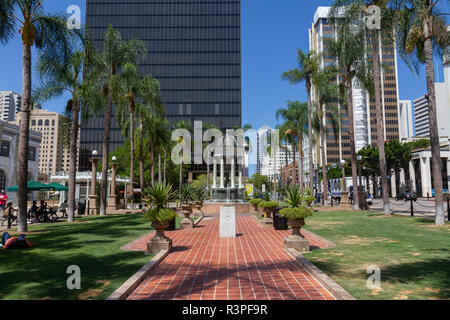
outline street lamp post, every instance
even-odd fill
[[[92,165],[91,189],[91,193],[89,196],[89,209],[88,214],[91,215],[98,215],[99,211],[99,209],[97,203],[98,197],[96,193],[96,188],[97,168],[97,164],[99,160],[98,156],[97,158],[98,153],[95,149],[92,153],[92,157],[89,159]]]
[[[342,173],[342,182],[341,199],[341,203],[344,204],[348,204],[349,202],[349,193],[347,190],[346,177],[345,170],[345,166],[346,162],[343,158],[341,161]]]
[[[116,184],[116,172],[117,164],[117,159],[114,155],[114,157],[112,157],[111,168],[112,166],[111,173],[111,183],[110,187],[111,189],[108,200],[108,211],[113,212],[117,211],[117,205]]]

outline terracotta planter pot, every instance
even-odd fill
[[[305,226],[305,222],[304,219],[288,219],[288,225],[292,227],[292,236],[304,238],[300,231],[303,226]]]
[[[190,214],[191,215],[193,211],[193,207],[189,205],[184,205],[182,206],[183,214],[184,214],[186,218],[190,218]]]
[[[165,220],[167,221],[159,222],[161,221],[156,221],[152,222],[152,226],[156,231],[156,233],[155,238],[160,239],[166,239],[166,237],[164,234],[164,230],[168,228],[169,226],[169,221]]]
[[[266,214],[266,218],[272,218],[272,216],[271,216],[273,212],[276,209],[272,207],[266,207],[268,208],[264,208],[264,213]]]

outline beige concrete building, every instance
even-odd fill
[[[70,157],[68,148],[65,148],[64,144],[63,119],[61,115],[55,112],[44,110],[33,110],[31,116],[30,129],[42,133],[42,140],[40,148],[38,172],[41,180],[48,180],[50,176],[60,172],[69,172],[69,163]]]

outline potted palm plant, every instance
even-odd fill
[[[188,184],[182,186],[180,194],[181,205],[182,211],[185,217],[181,222],[182,229],[183,228],[193,228],[194,226],[193,222],[190,218],[190,217],[193,212],[193,203],[195,199],[195,189],[192,185]]]
[[[156,183],[144,191],[144,201],[149,207],[144,216],[146,220],[150,221],[152,227],[156,230],[156,234],[147,245],[147,254],[156,254],[162,250],[167,250],[170,252],[172,249],[172,240],[165,236],[164,232],[169,226],[169,221],[173,220],[176,216],[176,211],[169,209],[169,203],[176,198],[176,192],[174,192],[171,184]]]
[[[292,248],[302,252],[309,252],[309,241],[301,234],[300,230],[305,224],[305,218],[312,216],[313,212],[311,208],[301,205],[308,202],[310,196],[306,192],[302,193],[298,186],[292,186],[285,190],[285,202],[287,203],[288,207],[281,210],[280,215],[288,219],[288,225],[292,227],[292,234],[285,239],[285,244],[286,248]]]

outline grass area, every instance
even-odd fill
[[[76,220],[80,223],[60,223],[31,226],[27,237],[36,247],[24,250],[6,250],[0,249],[0,299],[105,299],[153,257],[139,252],[122,251],[120,247],[150,231],[150,223],[144,220],[142,214],[131,214],[126,215],[101,217],[85,217]],[[81,270],[81,290],[68,290],[66,284],[67,279],[70,275],[65,272],[70,265],[78,265]]]
[[[434,221],[419,218],[395,217],[385,217],[381,215],[367,212],[320,212],[307,219],[306,224],[307,229],[337,244],[336,248],[325,250],[318,250],[304,255],[357,299],[450,299],[450,225],[439,227],[434,227]],[[381,291],[369,290],[366,285],[368,277],[367,268],[372,265],[379,266],[381,270]]]

